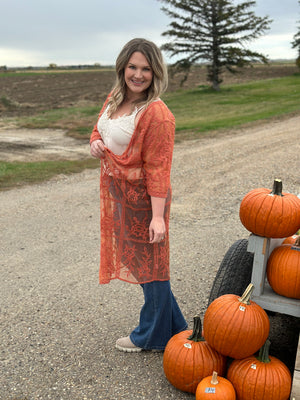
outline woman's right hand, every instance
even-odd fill
[[[93,141],[90,146],[90,151],[92,156],[99,159],[104,158],[104,152],[105,148],[104,144],[102,140],[98,139],[98,140]]]

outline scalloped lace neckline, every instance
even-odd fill
[[[106,114],[109,120],[113,121],[117,120],[116,121],[121,119],[130,118],[134,117],[134,119],[136,115],[140,109],[142,108],[138,109],[136,106],[134,110],[131,114],[124,114],[115,118],[112,118],[108,117],[108,112],[109,108],[108,106],[106,110]]]

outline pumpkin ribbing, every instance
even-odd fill
[[[268,260],[267,267],[267,278],[271,287],[277,294],[291,298],[300,299],[300,237],[298,237],[294,244],[284,244],[275,248],[272,252]]]

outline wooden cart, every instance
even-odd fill
[[[267,310],[294,316],[300,318],[300,300],[292,299],[278,295],[272,290],[266,279],[266,271],[267,261],[273,249],[282,243],[283,239],[273,239],[261,237],[251,234],[248,241],[248,251],[254,254],[252,275],[251,282],[254,286],[254,290],[251,299],[261,306],[263,308]],[[293,400],[300,400],[300,352],[299,341],[293,378],[292,389],[290,399]]]

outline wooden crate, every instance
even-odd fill
[[[263,308],[267,310],[300,317],[300,300],[292,299],[276,294],[271,288],[266,279],[266,273],[267,261],[273,249],[282,243],[283,239],[271,239],[258,236],[251,234],[248,241],[248,251],[254,253],[253,268],[251,281],[254,286],[254,290],[251,299],[261,306]]]
[[[251,234],[248,241],[248,251],[254,253],[253,268],[252,277],[251,281],[254,286],[254,290],[251,299],[261,306],[264,309],[294,316],[300,318],[300,300],[287,298],[276,294],[269,285],[266,278],[266,273],[267,261],[273,249],[282,243],[283,239],[273,239],[261,237]],[[298,340],[298,346],[294,373],[293,378],[290,400],[300,400],[300,344]]]

